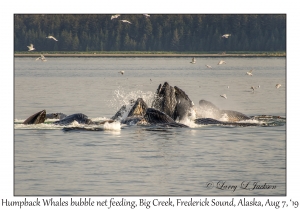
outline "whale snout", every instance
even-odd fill
[[[44,123],[44,122],[46,118],[46,110],[43,110],[39,112],[34,114],[28,118],[22,123],[24,124],[37,124]]]

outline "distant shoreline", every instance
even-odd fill
[[[286,57],[286,54],[248,54],[244,53],[240,54],[170,54],[166,53],[166,54],[161,53],[157,54],[145,54],[141,53],[141,54],[130,53],[118,54],[120,53],[114,54],[99,54],[71,53],[67,53],[63,54],[57,53],[53,54],[43,53],[46,57]],[[41,55],[37,53],[33,54],[23,54],[17,53],[19,54],[14,54],[14,57],[36,57]]]

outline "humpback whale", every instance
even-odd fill
[[[140,125],[150,126],[169,127],[182,127],[184,128],[189,127],[183,124],[175,122],[173,119],[164,113],[152,108],[146,108],[147,107],[143,106],[141,107],[140,107],[142,111],[141,114],[145,112],[145,116],[140,116],[140,114],[133,116],[135,115],[125,118],[125,120],[120,122],[122,122],[131,125],[132,123]],[[63,130],[66,131],[101,131],[104,129],[102,128],[95,128],[75,127],[64,127]],[[141,98],[138,103],[135,104],[143,103]],[[132,110],[136,110],[138,109],[134,109]]]
[[[146,104],[142,98],[138,98],[135,102],[128,114],[126,118],[122,120],[121,121],[122,124],[126,124],[128,125],[135,124],[142,120],[144,116],[146,113],[146,111],[148,108],[147,104]]]
[[[62,113],[48,113],[50,114],[46,114],[46,119],[60,119],[60,120],[68,116]]]
[[[188,127],[181,124],[177,123],[170,117],[164,113],[159,111],[152,108],[149,108],[142,98],[138,98],[130,110],[127,116],[123,119],[121,119],[122,115],[126,111],[122,105],[121,109],[110,119],[102,122],[94,122],[85,115],[81,113],[78,113],[67,116],[57,121],[53,122],[53,124],[58,125],[62,125],[62,126],[71,124],[72,122],[77,121],[79,124],[96,125],[104,124],[106,122],[110,123],[119,120],[123,124],[131,125],[136,124],[141,121],[143,121],[143,124],[151,124],[149,125],[157,124],[161,124],[165,123],[173,127]],[[25,119],[24,124],[33,124],[44,123],[46,116],[46,112],[47,111],[43,110],[31,116],[26,120]],[[58,113],[52,113],[48,116],[55,118],[59,117]],[[63,114],[60,116],[64,116]]]
[[[199,103],[200,107],[197,111],[197,117],[198,118],[193,121],[197,124],[206,125],[215,125],[236,126],[240,127],[253,126],[279,126],[284,124],[286,120],[286,118],[278,116],[263,115],[253,116],[248,116],[242,113],[236,111],[228,110],[221,110],[213,104],[211,102],[204,100],[200,100]],[[227,121],[222,121],[218,119],[220,119],[225,116],[227,117]],[[246,121],[245,123],[245,120],[255,120],[253,121]]]
[[[148,107],[144,100],[141,97],[136,100],[130,100],[130,105],[123,105],[111,119],[98,122],[94,122],[85,115],[81,113],[72,114],[68,116],[62,113],[54,113],[46,114],[46,110],[39,111],[28,118],[22,124],[35,124],[44,123],[46,119],[59,119],[52,124],[64,126],[68,125],[75,121],[76,121],[80,124],[93,125],[100,125],[107,122],[110,123],[118,121],[123,124],[131,125],[135,124],[140,125],[153,125],[173,127],[189,127],[178,122],[189,116],[195,112],[197,118],[193,121],[197,124],[206,125],[218,125],[241,126],[257,126],[282,125],[286,118],[281,118],[277,116],[268,116],[264,115],[251,117],[239,112],[231,110],[222,110],[209,101],[203,100],[199,100],[199,107],[195,107],[194,104],[183,90],[176,86],[172,87],[167,81],[163,85],[159,84],[158,88],[151,107]],[[256,120],[260,123],[244,122],[239,122],[251,119]],[[227,117],[227,121],[220,121],[222,117]],[[104,130],[101,128],[96,128],[96,127],[91,130]],[[65,130],[76,130],[76,128],[68,128]],[[79,128],[82,130],[89,130],[89,128]]]
[[[46,118],[46,110],[42,110],[42,111],[36,113],[31,116],[24,121],[23,124],[37,124],[44,123],[44,122]]]
[[[160,84],[156,92],[156,96],[152,104],[153,110],[151,117],[154,117],[156,112],[157,114],[159,110],[169,116],[173,120],[178,120],[179,122],[185,118],[191,115],[194,110],[197,118],[193,121],[197,124],[201,124],[205,125],[212,124],[230,125],[237,126],[256,126],[262,124],[254,123],[241,123],[238,121],[248,120],[252,118],[242,113],[236,111],[230,110],[222,110],[220,109],[210,102],[205,100],[200,100],[199,103],[200,106],[198,110],[195,110],[194,104],[190,99],[186,93],[181,89],[176,86],[172,87],[166,81],[163,85]],[[222,117],[226,117],[228,120],[228,122],[219,121]],[[159,120],[155,119],[154,122],[159,123]],[[151,118],[146,118],[148,122]],[[170,123],[167,121],[162,121],[165,123]],[[161,116],[161,114],[158,115]]]
[[[78,113],[67,116],[65,114],[59,113],[54,113],[46,114],[46,110],[42,110],[42,111],[36,113],[31,116],[24,121],[23,124],[37,124],[44,123],[47,118],[50,119],[61,119],[53,122],[53,124],[58,125],[68,125],[72,123],[73,121],[77,121],[79,124],[98,125],[106,123],[104,122],[109,122],[109,123],[113,122],[113,120],[109,120],[102,122],[94,122],[91,120],[85,115],[81,113]]]
[[[127,116],[123,119],[122,120],[123,115],[127,115],[124,113],[128,110],[127,109],[126,105],[123,105],[120,109],[111,119],[114,120],[119,119],[122,124],[133,125],[131,124],[146,125],[156,125],[174,127],[186,127],[188,126],[178,123],[177,123],[167,114],[154,108],[149,108],[142,98],[138,98],[130,110]],[[172,100],[175,99],[175,94],[170,93],[172,94],[169,94],[166,100],[168,102],[164,103],[160,100],[162,99],[157,99],[157,103],[161,103],[161,106],[165,108],[164,110],[170,114],[171,113],[169,109],[168,108],[171,104],[172,107]],[[163,88],[167,88],[168,90],[167,92],[166,89],[161,90],[162,88],[161,85],[159,86],[160,91],[166,91],[166,95],[168,91],[173,91],[174,88],[170,86],[166,83],[164,87]],[[169,102],[168,106],[165,104]]]
[[[73,114],[66,117],[61,120],[53,122],[53,124],[60,125],[68,125],[76,121],[80,124],[93,125],[101,125],[107,122],[109,123],[116,122],[113,120],[106,120],[99,122],[95,122],[90,119],[85,115],[81,113],[75,113],[77,114]]]
[[[66,125],[70,124],[74,121],[76,121],[80,124],[89,124],[87,125],[95,124],[92,120],[88,119],[89,118],[85,115],[81,113],[75,113],[77,114],[73,114],[66,117],[61,120],[53,122],[53,124],[60,125]]]
[[[153,125],[153,124],[158,125],[163,125],[173,127],[189,127],[185,125],[180,123],[175,122],[171,117],[164,113],[160,111],[153,108],[148,108],[144,117],[145,120],[148,124]]]
[[[192,111],[193,103],[189,98],[187,94],[177,86],[173,87],[168,84],[168,82],[166,82],[162,85],[160,84],[156,92],[156,95],[152,104],[152,108],[154,108],[162,112],[163,112],[169,116],[174,120],[178,120],[180,121],[190,115]]]
[[[113,120],[121,120],[124,115],[128,110],[128,109],[127,105],[122,105],[122,106],[116,113],[113,117],[110,118]],[[135,102],[132,98],[129,102],[129,107],[132,107],[135,103]]]
[[[204,100],[200,100],[199,103],[199,108],[197,111],[197,118],[208,118],[219,119],[225,116],[226,117],[227,117],[229,122],[234,122],[251,119],[250,117],[242,113],[236,111],[228,110],[221,110],[213,104],[211,102]]]
[[[174,119],[173,117],[174,115],[176,104],[175,89],[166,82],[162,85],[160,83],[156,92],[156,95],[154,99],[152,104],[152,108],[154,108],[158,110],[163,112]]]
[[[180,121],[191,115],[193,110],[194,103],[193,103],[185,92],[176,86],[174,86],[175,92],[176,101],[176,105],[173,119],[175,120],[177,119]]]

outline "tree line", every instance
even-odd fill
[[[37,51],[182,51],[199,52],[222,51],[286,51],[286,14],[211,14],[207,15],[203,14],[150,14],[150,18],[142,14],[121,14],[118,18],[111,19],[113,14],[14,14],[14,51],[28,51],[27,47],[32,43]],[[58,41],[45,38],[50,35],[54,36]],[[222,34],[232,34],[227,38],[222,38]],[[129,20],[131,23],[122,22],[121,20]]]

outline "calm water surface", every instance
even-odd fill
[[[260,127],[198,126],[186,121],[191,128],[149,129],[139,126],[126,126],[114,125],[97,132],[65,132],[51,124],[35,125],[27,125],[15,124],[14,139],[14,195],[80,195],[84,196],[101,195],[228,195],[286,195],[286,126]],[[47,58],[46,62],[37,61],[33,58],[15,58],[14,85],[14,122],[22,122],[31,115],[44,109],[48,112],[61,112],[66,114],[83,113],[93,119],[106,119],[112,117],[119,108],[130,100],[143,97],[150,106],[158,84],[168,81],[170,85],[179,87],[185,91],[197,106],[199,100],[204,99],[210,101],[220,108],[238,111],[250,116],[264,114],[286,116],[286,58],[222,58],[227,64],[218,66],[219,58],[197,58],[197,64],[190,64],[190,58],[75,58]],[[272,185],[275,189],[252,189],[256,181],[260,185]],[[241,183],[249,183],[247,189],[240,189]],[[253,76],[247,76],[246,72],[253,69]],[[253,93],[250,87],[261,85]],[[236,190],[226,189],[230,186],[237,186]],[[279,89],[274,88],[278,82],[282,85]],[[205,64],[211,65],[213,69],[206,69]],[[219,97],[225,93],[228,99]],[[124,75],[118,74],[121,70],[125,71]]]

